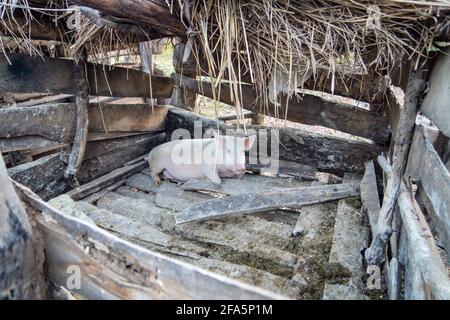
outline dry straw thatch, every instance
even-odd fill
[[[261,97],[261,111],[267,113],[268,100],[274,102],[280,91],[291,95],[310,77],[326,74],[333,79],[347,73],[374,73],[387,74],[400,60],[411,59],[417,65],[427,56],[441,25],[449,26],[450,0],[373,0],[369,1],[337,0],[165,0],[173,13],[180,16],[188,31],[188,43],[197,59],[207,60],[204,72],[210,76],[215,87],[226,79],[232,85],[230,90],[239,114],[242,107],[240,85],[244,76],[251,79]],[[43,17],[58,26],[62,41],[58,44],[63,47],[66,56],[74,56],[82,47],[86,47],[92,60],[100,61],[110,51],[122,52],[126,50],[131,55],[137,54],[139,42],[149,40],[145,35],[145,27],[136,22],[136,27],[142,29],[142,34],[122,32],[108,26],[98,26],[85,15],[79,13],[69,0],[52,0],[35,2],[31,0],[0,0],[0,25],[9,32],[0,36],[0,47],[5,53],[8,49],[21,51],[34,55],[40,53],[28,34],[31,24],[40,23]],[[67,28],[68,16],[75,22],[76,28]],[[18,23],[17,16],[21,16],[25,19]]]
[[[3,52],[19,52],[31,55],[42,55],[42,42],[33,41],[30,30],[33,24],[44,25],[43,21],[48,24],[52,24],[59,34],[59,41],[48,41],[47,45],[56,46],[62,49],[62,56],[67,57],[76,57],[81,48],[86,48],[91,61],[96,62],[104,61],[109,52],[115,51],[122,54],[125,50],[130,56],[139,54],[139,43],[149,40],[144,28],[136,27],[143,34],[128,33],[119,31],[108,26],[99,26],[87,16],[81,13],[78,7],[71,5],[70,1],[64,0],[49,0],[42,6],[43,0],[36,3],[31,0],[0,0],[0,45]],[[2,30],[7,31],[2,34]]]
[[[424,1],[390,0],[368,1],[338,0],[171,0],[171,6],[183,8],[179,13],[183,16],[190,35],[190,42],[197,57],[203,55],[207,62],[206,72],[213,78],[213,82],[216,86],[226,78],[232,83],[231,93],[234,97],[236,106],[240,107],[240,82],[244,73],[251,77],[262,97],[262,107],[267,106],[267,99],[273,100],[269,93],[282,91],[291,94],[311,75],[315,77],[319,71],[325,71],[331,77],[337,77],[346,72],[364,73],[375,72],[387,74],[402,59],[414,59],[417,65],[421,58],[426,58],[438,28],[449,21],[450,1]]]

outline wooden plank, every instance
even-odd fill
[[[323,171],[339,174],[346,172],[363,172],[365,161],[376,158],[384,149],[376,144],[354,139],[348,139],[301,129],[285,128],[274,128],[259,126],[247,126],[248,133],[258,135],[258,146],[267,146],[267,154],[272,156],[269,160],[280,160],[294,162],[304,165],[313,167]],[[219,126],[222,133],[226,133],[229,128],[232,134],[235,127],[231,126],[227,127],[223,122],[209,118],[178,108],[171,108],[167,114],[166,125],[166,132],[169,139],[177,129],[184,129],[190,133],[190,137],[201,138],[207,129],[215,129]],[[267,160],[260,157],[263,151],[259,150],[260,160]],[[202,136],[195,136],[195,132]],[[260,143],[267,141],[266,145]]]
[[[407,167],[406,175],[412,177],[416,180],[420,181],[420,184],[431,202],[433,209],[429,214],[435,214],[436,223],[435,223],[441,234],[445,236],[445,240],[447,251],[450,247],[450,175],[449,171],[441,160],[439,156],[431,143],[427,138],[423,126],[417,126]]]
[[[152,106],[149,104],[109,104],[100,106],[97,104],[90,104],[89,115],[90,122],[89,131],[92,132],[106,132],[113,132],[145,131],[154,130],[163,130],[165,126],[165,121],[169,106]]]
[[[344,284],[337,284],[330,281],[326,281],[323,293],[323,299],[328,300],[365,300],[369,298],[365,295],[366,284],[362,282],[363,276],[363,258],[361,254],[362,250],[367,247],[370,233],[366,222],[363,215],[361,214],[360,205],[346,199],[341,199],[338,203],[338,207],[335,218],[334,229],[332,237],[332,243],[329,256],[329,263],[341,265],[350,275],[348,282]],[[342,183],[360,183],[362,179],[358,176],[353,174],[346,174]]]
[[[51,58],[47,57],[33,57],[23,54],[8,54],[9,62],[4,55],[0,56],[0,92],[31,92],[61,94],[76,94],[76,87],[73,76],[73,67],[74,63],[72,60]],[[122,97],[167,98],[171,96],[173,87],[173,79],[166,77],[150,76],[138,70],[117,67],[113,68],[102,65],[89,63],[87,66],[88,81],[91,95]]]
[[[268,116],[277,116],[284,119],[286,115],[287,120],[298,122],[310,125],[318,125],[334,129],[351,134],[374,140],[380,143],[386,143],[389,137],[389,131],[386,117],[381,114],[368,111],[364,109],[340,103],[330,101],[314,95],[306,94],[290,99],[287,114],[283,108],[286,104],[286,98],[282,99],[281,106],[276,114],[274,105],[269,103]],[[175,76],[175,84],[213,99],[215,98],[211,83],[198,81],[184,76]],[[255,112],[261,112],[260,104],[257,99],[257,95],[252,86],[243,84],[242,89],[243,100],[242,104],[245,109]],[[228,104],[235,105],[231,97],[229,85],[222,84],[220,89],[221,95],[218,100]]]
[[[87,299],[104,299],[111,298],[134,299],[274,299],[283,297],[267,291],[232,280],[142,248],[120,239],[105,231],[95,226],[66,215],[50,206],[22,186],[16,184],[23,201],[43,213],[37,214],[38,225],[42,231],[46,249],[47,259],[47,271],[49,278],[58,285],[66,286],[67,268],[74,265],[79,267],[82,275],[80,289],[74,291]]]
[[[344,184],[340,185],[336,185],[318,186],[295,188],[278,191],[266,192],[262,194],[251,193],[232,196],[222,199],[214,199],[198,204],[192,206],[179,213],[176,217],[177,224],[185,223],[194,221],[207,220],[238,215],[268,211],[283,208],[297,208],[302,206],[354,196],[358,195],[358,187],[353,184]]]
[[[164,142],[165,138],[164,134],[142,134],[144,135],[102,141],[88,142],[86,149],[85,159],[81,167],[79,174],[79,182],[83,184],[100,177],[122,166],[129,161],[146,154],[154,147]],[[66,167],[66,161],[63,160],[68,156],[65,152],[62,152],[44,157],[37,160],[8,169],[9,174],[12,178],[20,183],[25,185],[45,200],[53,198],[70,190],[71,186],[68,181],[64,178],[64,171]]]
[[[422,103],[422,112],[448,137],[450,137],[450,112],[448,112],[448,107],[450,104],[450,75],[448,71],[450,68],[450,48],[446,48],[445,52],[442,52],[435,62],[429,80],[429,90]]]
[[[401,183],[398,201],[403,224],[406,231],[410,247],[410,258],[419,268],[424,281],[431,289],[434,298],[447,300],[450,299],[450,281],[447,270],[442,261],[434,241],[433,236],[429,228],[425,218],[419,207],[411,196],[410,192],[403,181]],[[383,168],[389,176],[394,173],[393,169],[385,160],[386,165]]]
[[[105,175],[101,177],[76,188],[67,193],[72,199],[76,201],[84,198],[117,182],[122,180],[127,177],[138,172],[142,171],[147,165],[146,161],[142,161],[135,164],[116,169]]]
[[[0,149],[4,152],[47,147],[64,143],[70,143],[75,139],[76,117],[76,106],[72,103],[59,103],[32,107],[0,109]],[[138,105],[112,105],[100,106],[96,104],[91,104],[88,111],[90,133],[103,133],[113,135],[113,132],[131,132],[142,131],[146,132],[164,129],[166,115],[169,107],[165,106],[152,106],[144,104]]]
[[[375,170],[374,163],[373,161],[369,161],[365,163],[365,172],[360,186],[362,203],[368,215],[370,227],[371,227],[372,233],[376,233],[376,226],[378,221],[378,217],[380,210],[380,205]]]
[[[39,241],[39,235],[36,229],[33,229],[32,224],[29,220],[26,212],[10,181],[2,156],[0,155],[0,275],[0,300],[45,299],[46,295],[46,286],[44,280],[44,252],[43,243]]]
[[[369,265],[380,265],[384,257],[384,248],[390,237],[392,232],[392,225],[393,215],[405,169],[410,149],[419,102],[425,89],[425,73],[416,71],[411,72],[405,96],[405,103],[401,113],[398,128],[396,133],[393,157],[394,161],[393,166],[393,173],[389,176],[383,199],[383,204],[381,208],[377,225],[377,229],[370,246],[365,252],[365,257]]]

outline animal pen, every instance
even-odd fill
[[[450,245],[450,2],[444,1],[250,0],[184,0],[178,1],[136,0],[1,0],[0,5],[0,98],[0,299],[446,299],[450,299],[449,261]],[[243,178],[223,178],[221,185],[202,180],[179,183],[167,179],[157,188],[152,181],[146,158],[151,149],[173,139],[178,131],[203,135],[209,128],[224,134],[229,129],[240,135],[256,134],[258,142],[249,154],[257,155],[258,162],[248,162]],[[174,47],[173,62],[174,73],[167,75],[151,61],[164,46]],[[211,101],[213,118],[199,115],[199,98]],[[231,114],[223,115],[218,112],[223,103],[233,106]]]

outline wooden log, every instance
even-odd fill
[[[49,278],[58,285],[66,286],[67,268],[74,265],[79,267],[81,278],[81,285],[75,292],[88,299],[105,299],[110,298],[133,299],[232,299],[276,299],[282,297],[270,292],[232,280],[131,244],[97,227],[66,215],[50,206],[24,187],[16,184],[22,199],[37,210],[46,214],[37,214],[38,225],[42,231],[46,247],[48,272]]]
[[[389,176],[384,195],[383,204],[379,216],[376,233],[373,236],[372,242],[370,246],[365,252],[365,257],[369,265],[380,265],[384,258],[384,248],[390,237],[392,232],[392,223],[393,215],[399,192],[402,179],[405,171],[413,134],[414,126],[420,99],[425,88],[424,74],[420,72],[412,72],[409,79],[405,97],[405,104],[400,116],[399,124],[395,139],[393,159],[393,173]]]
[[[77,173],[83,161],[87,141],[89,122],[88,112],[89,102],[89,86],[87,82],[86,68],[87,60],[87,51],[84,49],[78,62],[74,66],[74,75],[76,87],[76,128],[75,135],[67,167],[65,173],[65,179],[74,180],[78,183]]]
[[[8,54],[9,62],[4,55],[0,56],[0,92],[31,92],[61,94],[59,93],[72,94],[76,94],[76,84],[72,76],[74,65],[74,61],[44,57],[32,57],[22,54]],[[91,95],[122,97],[140,97],[167,98],[171,96],[173,87],[173,79],[165,77],[152,76],[151,82],[148,75],[139,71],[125,68],[113,67],[87,63],[87,70],[88,81]]]
[[[3,159],[0,154],[0,275],[0,299],[5,300],[40,299],[44,299],[46,294],[46,289],[43,272],[44,256],[43,248],[36,230],[33,229],[26,212],[9,179]]]
[[[138,172],[142,171],[147,165],[146,161],[142,161],[135,164],[116,169],[109,173],[101,177],[76,188],[67,193],[72,199],[76,201],[84,198],[117,182],[122,180],[127,177]]]
[[[420,186],[422,187],[431,203],[432,209],[428,213],[435,222],[436,227],[444,237],[447,250],[450,253],[450,173],[425,134],[425,127],[418,126],[416,130],[410,154],[406,171],[406,175],[411,177],[420,182]]]
[[[215,219],[225,217],[268,211],[283,208],[297,208],[302,206],[354,196],[358,195],[358,187],[354,184],[343,184],[341,185],[334,185],[307,187],[288,189],[280,191],[274,191],[261,194],[250,193],[233,196],[222,199],[213,199],[193,206],[182,211],[176,217],[177,224],[185,223],[195,221]]]
[[[437,59],[433,66],[429,81],[429,90],[423,101],[421,110],[444,134],[448,137],[450,137],[450,112],[448,112],[448,107],[450,103],[450,76],[448,71],[450,68],[450,48],[447,48]]]
[[[389,131],[386,117],[380,114],[368,111],[364,109],[340,103],[332,102],[314,95],[306,94],[289,100],[289,106],[287,112],[282,108],[276,114],[274,105],[269,103],[269,109],[266,115],[278,117],[284,119],[286,115],[287,120],[298,122],[310,125],[320,125],[358,136],[374,140],[380,143],[385,143],[389,137]],[[175,84],[213,99],[215,98],[211,83],[198,81],[184,76],[175,75]],[[243,108],[255,112],[261,112],[256,93],[251,85],[242,84]],[[221,102],[233,105],[234,103],[230,95],[229,85],[222,84],[220,89],[221,95],[218,99]],[[286,97],[281,100],[282,107],[286,105]]]
[[[154,147],[164,142],[165,138],[164,134],[142,134],[137,136],[101,141],[89,142],[86,147],[85,160],[82,165],[79,174],[79,182],[83,184],[100,177],[122,166],[129,161],[146,154]],[[62,152],[41,158],[32,162],[24,164],[8,169],[10,176],[18,182],[25,185],[45,200],[48,200],[57,196],[70,190],[71,186],[64,177],[64,173],[67,163],[64,159],[68,155]]]
[[[376,158],[384,149],[375,143],[371,143],[354,139],[348,139],[320,133],[298,129],[286,128],[281,129],[258,126],[247,126],[249,134],[257,134],[258,138],[258,145],[267,138],[267,154],[271,159],[289,161],[316,168],[321,171],[329,172],[340,175],[347,171],[350,172],[363,172],[365,161]],[[231,130],[230,135],[235,128],[231,126],[227,127],[223,122],[200,116],[194,113],[178,108],[171,108],[167,114],[166,125],[166,133],[170,140],[176,129],[183,129],[188,131],[191,138],[202,138],[207,129],[216,129],[219,127],[222,133],[226,133],[227,128]],[[197,131],[200,136],[194,135]],[[278,145],[280,150],[275,150]],[[259,153],[261,156],[261,149]]]
[[[398,202],[403,223],[408,236],[408,240],[411,244],[411,259],[419,268],[426,284],[431,288],[434,299],[442,299],[446,300],[450,299],[450,281],[447,270],[442,261],[434,241],[433,236],[419,207],[415,204],[410,192],[403,181],[401,181]],[[385,160],[386,173],[390,175],[395,174],[394,168],[389,166]]]
[[[162,34],[166,36],[178,36],[185,39],[186,35],[186,30],[180,18],[174,15],[172,15],[166,2],[161,0],[147,0],[143,1],[133,0],[113,0],[101,1],[101,2],[93,0],[74,0],[73,2],[79,5],[90,7],[110,15],[124,18],[134,20],[147,26],[157,30]]]

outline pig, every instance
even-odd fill
[[[151,176],[156,186],[159,186],[161,182],[160,175],[162,173],[164,178],[184,182],[193,179],[202,179],[206,178],[217,184],[221,183],[220,177],[240,177],[244,175],[245,171],[245,151],[250,150],[256,140],[256,136],[244,137],[237,137],[220,135],[211,139],[187,139],[168,142],[158,146],[151,150],[148,156],[148,160]]]

